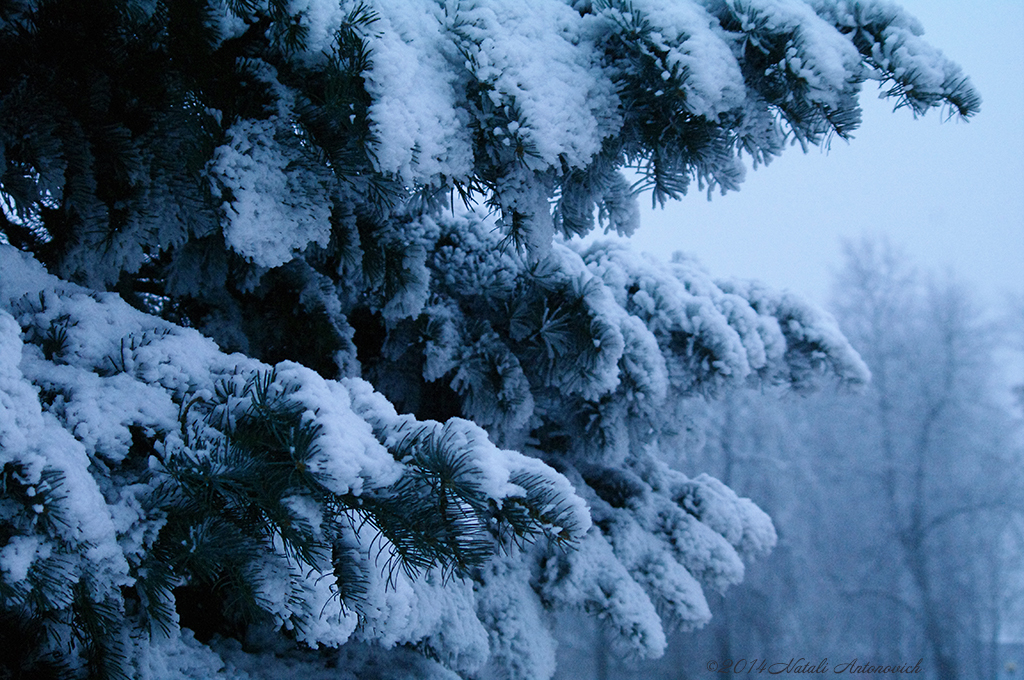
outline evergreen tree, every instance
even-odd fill
[[[580,607],[601,617],[615,646],[647,656],[663,652],[666,627],[699,627],[711,617],[703,589],[721,590],[742,579],[745,560],[771,549],[776,535],[765,513],[710,476],[688,478],[665,464],[695,437],[690,399],[746,386],[812,387],[823,372],[862,384],[868,372],[829,316],[796,298],[749,282],[715,280],[689,259],[658,263],[613,245],[576,246],[563,240],[599,227],[628,234],[637,227],[636,191],[649,187],[655,202],[681,197],[690,188],[733,190],[743,180],[743,152],[765,164],[793,141],[806,147],[855,130],[862,82],[878,79],[899,106],[973,115],[980,100],[960,70],[922,40],[918,23],[887,2],[740,0],[532,1],[472,0],[6,0],[0,4],[0,236],[0,539],[0,633],[7,675],[118,677],[551,677],[554,655],[548,610]],[[638,188],[619,173],[626,166],[641,171]]]

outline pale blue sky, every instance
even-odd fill
[[[837,139],[828,153],[813,149],[806,155],[795,147],[768,166],[749,173],[740,191],[708,200],[698,191],[664,210],[651,211],[649,197],[645,197],[641,230],[631,239],[638,248],[661,254],[680,249],[695,254],[714,275],[761,279],[774,287],[795,289],[823,303],[827,298],[831,273],[841,262],[841,239],[884,233],[922,268],[941,271],[950,268],[992,304],[1003,300],[1006,292],[1024,295],[1024,0],[907,0],[901,4],[924,24],[927,39],[963,67],[983,96],[982,112],[968,123],[943,120],[939,110],[915,120],[908,110],[893,111],[890,103],[878,100],[874,84],[866,84],[862,99],[864,122],[849,144]]]

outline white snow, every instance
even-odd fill
[[[746,90],[739,64],[730,47],[730,41],[715,19],[696,3],[673,2],[669,0],[641,0],[632,3],[633,8],[642,12],[656,30],[654,39],[667,54],[666,66],[684,69],[685,77],[682,87],[683,106],[694,115],[715,119],[718,115],[744,105]]]
[[[409,185],[435,183],[441,175],[460,178],[470,175],[473,165],[468,114],[459,98],[457,72],[448,61],[455,48],[446,34],[442,6],[433,0],[376,0],[371,4],[379,17],[366,36],[371,53],[372,64],[366,75],[366,86],[374,101],[370,108],[371,129],[375,135],[374,156],[379,170],[396,175]]]
[[[614,85],[598,66],[601,56],[589,40],[587,23],[578,12],[559,0],[524,0],[512,3],[495,0],[475,0],[459,3],[453,22],[459,33],[466,38],[458,43],[467,54],[469,68],[477,82],[488,86],[486,92],[494,106],[512,117],[517,126],[501,133],[521,139],[530,149],[523,162],[534,168],[559,167],[561,158],[571,167],[583,167],[600,148],[603,138],[615,132],[620,124]]]
[[[315,173],[297,171],[292,167],[302,162],[295,149],[287,147],[277,140],[278,134],[288,134],[280,130],[276,116],[266,120],[240,120],[227,131],[229,142],[216,150],[210,170],[218,196],[228,193],[222,206],[227,222],[224,229],[225,239],[229,247],[256,264],[269,268],[282,265],[313,242],[325,246],[330,236],[330,201],[325,182],[318,182]]]

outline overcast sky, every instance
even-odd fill
[[[649,196],[644,198],[641,228],[632,240],[637,247],[663,255],[676,249],[694,253],[714,275],[761,279],[775,287],[797,290],[822,303],[827,297],[832,273],[841,262],[841,239],[885,234],[923,269],[938,271],[950,269],[975,288],[987,303],[1003,302],[1007,291],[1024,296],[1024,0],[906,0],[900,3],[923,23],[926,39],[963,67],[983,96],[982,112],[968,122],[944,121],[938,109],[916,120],[908,110],[892,111],[892,103],[877,99],[877,87],[867,82],[862,95],[864,122],[849,144],[837,139],[827,153],[813,148],[806,156],[795,146],[769,166],[750,172],[739,192],[714,196],[710,203],[698,191],[663,210],[650,210]]]

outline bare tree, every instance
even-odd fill
[[[981,571],[991,566],[1008,517],[1020,509],[1018,453],[1012,445],[1009,415],[993,399],[992,335],[961,285],[951,281],[923,281],[889,245],[867,240],[846,248],[846,263],[837,283],[836,308],[840,321],[874,373],[865,398],[855,401],[849,414],[858,425],[846,433],[846,454],[858,457],[877,484],[872,502],[883,516],[874,542],[885,563],[885,576],[864,578],[849,592],[898,604],[899,613],[890,622],[906,615],[917,628],[903,644],[921,635],[927,647],[935,676],[944,679],[964,676],[966,658],[978,657],[983,628],[981,612],[984,584]]]

